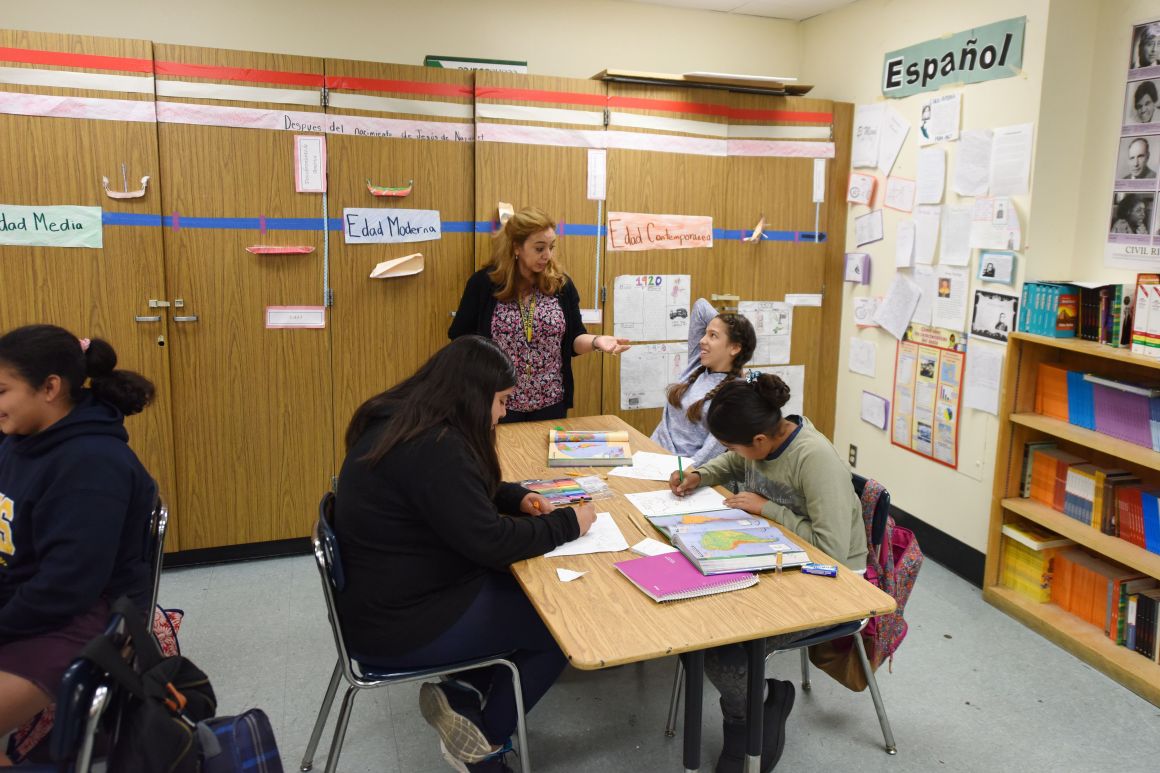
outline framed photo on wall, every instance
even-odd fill
[[[983,249],[980,253],[978,265],[978,277],[981,281],[1010,285],[1014,282],[1016,256],[1015,252],[989,250]]]
[[[982,290],[975,290],[970,334],[1006,344],[1008,340],[1009,333],[1017,318],[1018,296],[1010,295]]]

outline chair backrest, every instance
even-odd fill
[[[152,562],[152,587],[150,607],[147,611],[150,620],[158,601],[160,580],[162,568],[165,539],[169,514],[166,506],[159,494],[156,498],[153,512],[149,522],[147,537],[148,555]]]
[[[868,483],[875,483],[872,487],[879,489],[877,498],[873,505],[873,510],[868,535],[869,546],[880,545],[882,542],[890,509],[890,494],[878,483],[858,474],[852,474],[852,484],[857,495],[861,501]]]
[[[113,724],[106,719],[107,710],[119,704],[120,698],[116,690],[116,683],[105,670],[87,658],[78,658],[72,662],[64,674],[56,698],[54,723],[49,743],[49,752],[53,760],[62,762],[76,760],[75,773],[88,773],[98,729],[103,725],[107,728]],[[121,647],[127,660],[131,660],[133,655],[123,616],[113,613],[103,635]]]
[[[322,498],[319,507],[319,516],[314,528],[312,538],[313,550],[324,593],[328,616],[340,662],[348,679],[352,682],[358,681],[359,677],[353,671],[352,660],[346,647],[336,606],[335,595],[345,589],[345,579],[337,539],[333,525],[335,498],[334,492],[327,492]]]

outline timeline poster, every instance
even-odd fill
[[[898,345],[896,359],[894,393],[894,413],[891,426],[892,443],[953,468],[957,468],[957,445],[966,347],[960,340],[961,334],[944,329],[912,324]]]

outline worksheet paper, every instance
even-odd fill
[[[913,314],[911,321],[917,324],[930,326],[932,317],[933,301],[936,290],[936,276],[935,269],[930,266],[916,266],[913,273],[913,281],[918,285],[922,294]]]
[[[606,182],[607,150],[602,148],[589,148],[587,160],[587,199],[592,200],[604,200],[606,196]]]
[[[855,218],[856,245],[861,246],[883,240],[883,211],[879,209]]]
[[[997,128],[994,131],[990,170],[990,195],[995,196],[1005,196],[1022,195],[1028,193],[1028,185],[1032,145],[1033,123]]]
[[[751,365],[784,364],[789,363],[792,332],[792,322],[793,306],[785,302],[763,301],[740,301],[738,305],[738,313],[747,318],[753,325],[757,341],[753,356],[748,360]]]
[[[921,117],[918,137],[920,145],[929,145],[937,142],[954,140],[958,137],[961,107],[961,93],[956,92],[938,95],[924,103],[920,111]]]
[[[962,332],[965,330],[967,299],[970,277],[967,268],[946,267],[939,265],[936,274],[936,291],[933,300],[931,326]]]
[[[966,130],[962,132],[956,157],[953,190],[961,196],[987,196],[989,185],[991,156],[993,140],[993,132],[987,128],[979,130]]]
[[[690,303],[690,275],[623,275],[616,277],[614,285],[614,335],[636,341],[687,340]]]
[[[940,238],[940,265],[965,266],[969,264],[971,254],[970,239],[973,207],[969,206],[944,206],[942,212]]]
[[[941,203],[945,186],[946,153],[944,149],[936,147],[921,149],[918,154],[916,181],[916,204],[936,204]]]
[[[616,552],[628,549],[628,544],[609,512],[596,513],[596,519],[587,533],[548,552],[543,556],[550,557],[571,556],[605,552]]]
[[[884,200],[884,206],[898,211],[909,212],[913,211],[916,192],[916,182],[908,178],[891,176],[887,179]]]
[[[1006,197],[976,199],[973,210],[970,234],[970,246],[974,248],[1005,250],[1021,250],[1021,226],[1019,216],[1012,200]]]
[[[873,320],[900,341],[909,324],[921,294],[919,286],[905,276],[897,273],[888,292],[879,308]]]
[[[967,352],[967,366],[965,370],[965,380],[963,400],[964,407],[972,408],[997,415],[1004,356],[1004,351],[1001,347],[983,343],[973,337]]]
[[[881,297],[855,297],[853,300],[853,309],[855,325],[859,328],[869,328],[878,326],[873,318],[881,301]]]
[[[861,404],[861,419],[880,429],[886,429],[889,406],[889,401],[879,395],[863,390]]]
[[[884,174],[889,175],[910,129],[910,124],[898,111],[888,104],[885,108],[881,125],[881,132],[879,148],[878,167]]]
[[[667,386],[679,379],[685,367],[687,355],[687,342],[636,345],[619,355],[620,367],[620,405],[622,410],[631,410],[647,408],[659,408],[664,406]]]
[[[875,342],[870,340],[864,340],[856,336],[849,339],[849,354],[848,367],[850,371],[873,378],[876,376],[876,366],[877,348]]]
[[[897,229],[895,259],[895,266],[899,268],[907,268],[913,264],[916,236],[916,228],[914,220],[903,220],[898,223]]]
[[[644,480],[668,481],[672,473],[678,471],[678,457],[674,455],[642,451],[637,451],[632,454],[632,466],[616,467],[609,471],[608,475]],[[686,457],[682,457],[684,469],[690,469],[693,465],[693,459]]]
[[[721,494],[711,487],[700,487],[682,497],[677,497],[668,489],[646,492],[625,494],[626,498],[645,516],[679,515],[684,514],[728,509]]]
[[[871,174],[864,174],[855,172],[851,172],[848,183],[847,202],[869,206],[873,195],[876,182],[876,178]]]
[[[938,244],[938,238],[941,215],[941,206],[933,205],[923,205],[916,208],[914,220],[916,230],[914,251],[916,264],[930,265],[934,262],[935,250]]]
[[[878,163],[881,128],[886,105],[881,103],[866,105],[857,105],[855,111],[855,123],[853,140],[851,150],[851,162],[853,167],[874,167]]]
[[[764,373],[768,373],[778,376],[790,389],[790,397],[782,410],[783,415],[802,415],[804,411],[804,365],[786,365],[764,368],[760,369]]]

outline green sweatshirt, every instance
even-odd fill
[[[867,555],[866,534],[860,501],[853,489],[850,472],[826,437],[816,430],[808,419],[794,416],[790,419],[800,421],[800,426],[781,446],[762,461],[750,461],[731,451],[717,457],[696,470],[701,476],[701,485],[724,485],[736,480],[742,484],[741,490],[756,493],[770,501],[762,509],[762,515],[782,525],[851,569],[865,569]]]

